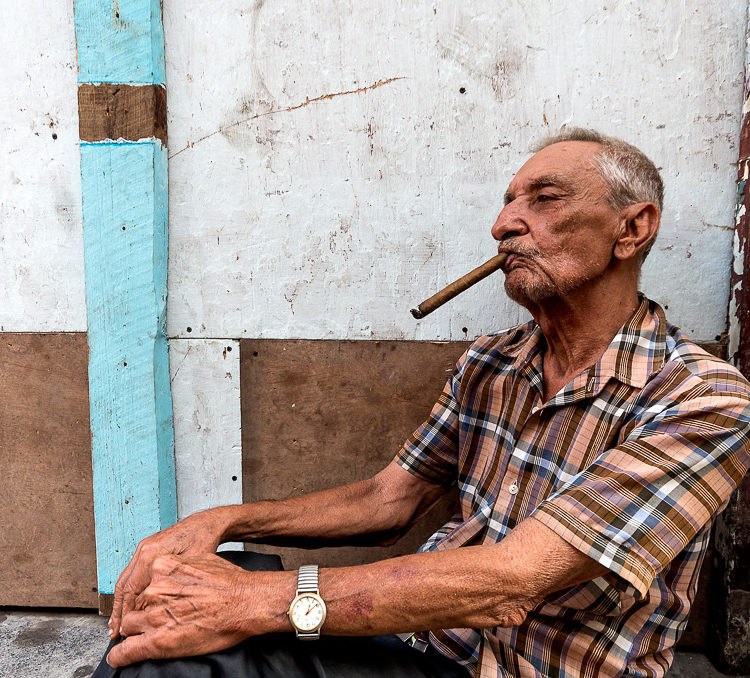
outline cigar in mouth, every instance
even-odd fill
[[[447,286],[421,303],[415,308],[411,309],[411,313],[415,319],[421,319],[472,286],[502,267],[508,257],[508,252],[502,252]]]

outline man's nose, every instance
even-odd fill
[[[512,202],[505,206],[501,211],[492,227],[491,232],[494,239],[501,241],[513,236],[523,235],[527,233],[528,229],[525,221],[521,213],[520,206]]]

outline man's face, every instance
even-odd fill
[[[591,164],[592,156],[601,151],[601,145],[591,142],[561,142],[545,148],[528,160],[511,182],[505,196],[505,204],[492,229],[492,236],[500,242],[498,250],[511,252],[503,269],[506,275],[505,290],[509,297],[526,307],[564,297],[604,274],[612,259],[613,248],[619,226],[618,213],[606,203],[607,186]]]

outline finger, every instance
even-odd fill
[[[120,617],[120,623],[124,617],[135,609],[135,604],[137,596],[145,589],[149,582],[148,570],[144,567],[138,567],[131,575],[123,588],[123,598]]]
[[[115,668],[128,665],[136,662],[151,658],[156,658],[148,638],[145,633],[138,635],[127,637],[121,642],[113,647],[109,652],[106,658],[107,663],[111,666]]]
[[[126,637],[135,636],[154,628],[152,621],[152,613],[140,610],[136,610],[127,614],[122,618],[120,630],[121,634]]]
[[[133,568],[123,587],[123,599],[120,616],[120,621],[127,614],[136,609],[138,596],[144,591],[154,578],[162,577],[171,573],[179,563],[175,556],[165,556],[153,557],[144,549],[139,548],[136,553],[139,557],[133,559]]]
[[[113,608],[108,624],[110,637],[116,639],[119,635],[119,629],[121,624],[124,595],[124,591],[133,569],[135,556],[121,573],[115,586]]]

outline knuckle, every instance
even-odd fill
[[[152,567],[152,571],[159,574],[165,574],[172,571],[178,563],[177,559],[171,555],[160,555],[153,560]]]
[[[163,633],[155,632],[151,637],[151,646],[155,652],[157,654],[161,656],[165,655],[171,647],[169,636]]]
[[[163,620],[163,614],[161,608],[150,608],[146,613],[147,623],[152,626],[156,627],[160,626]]]

